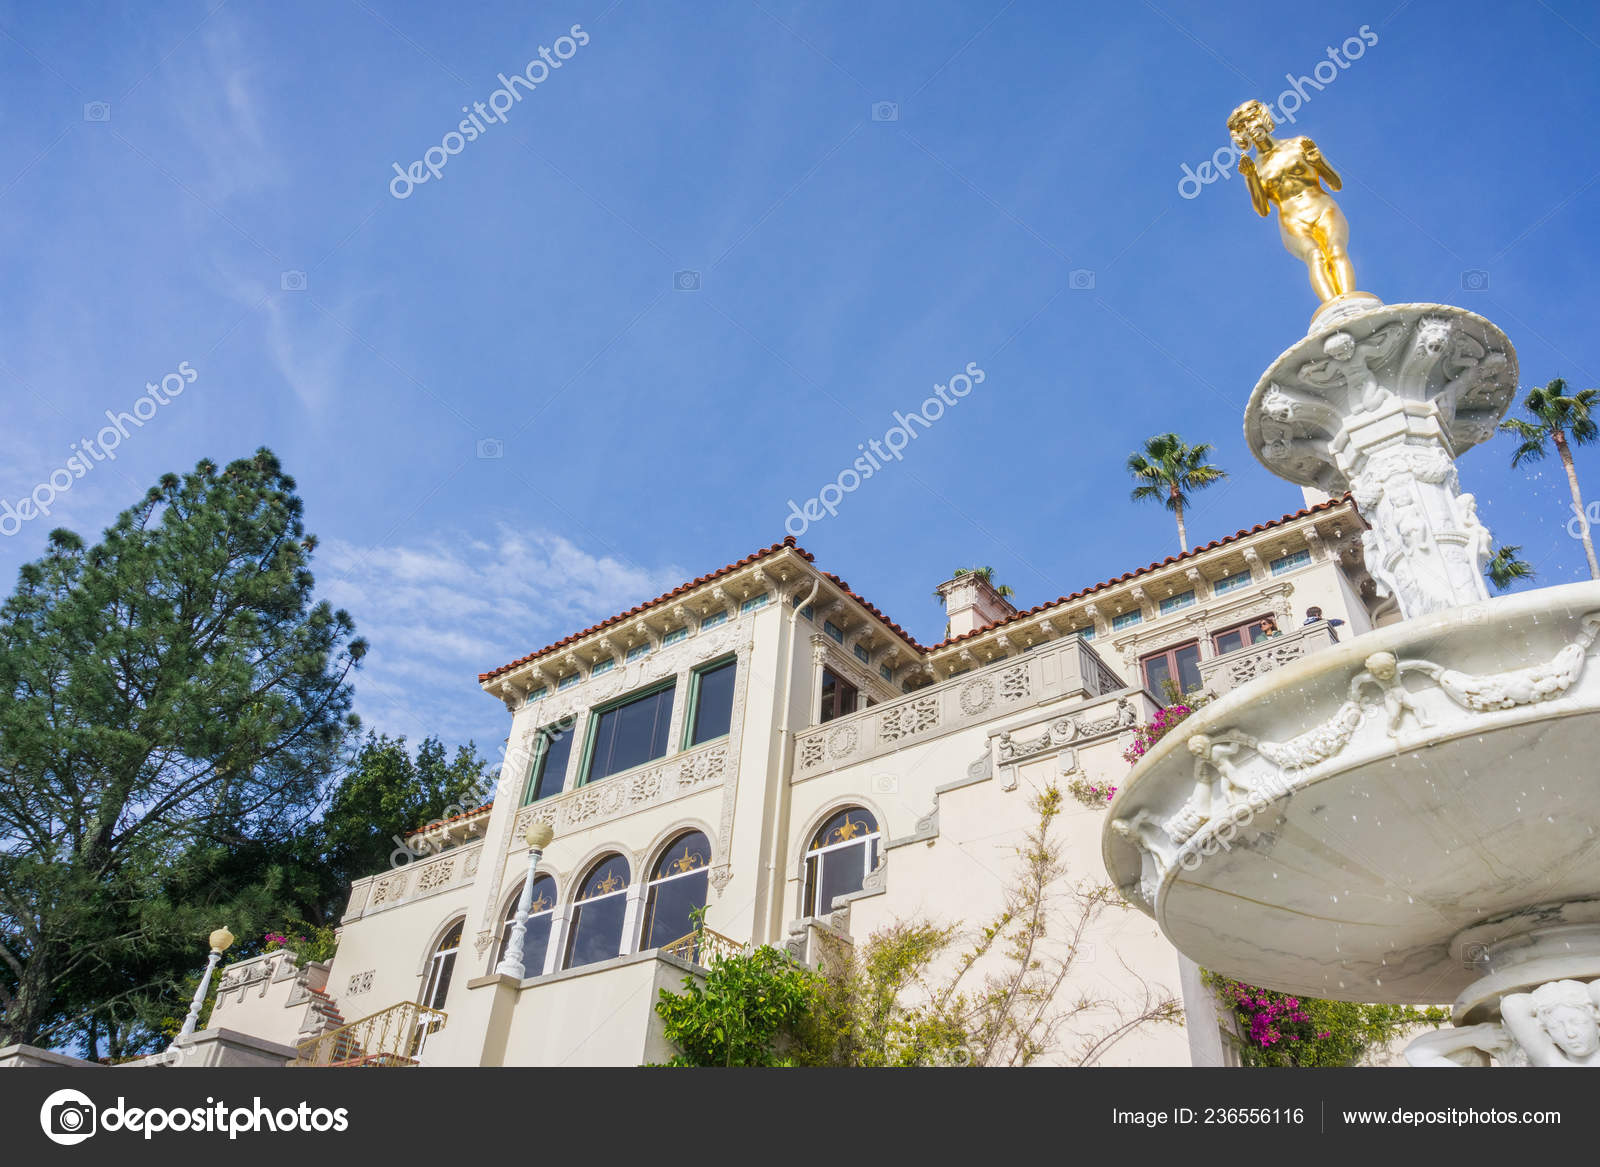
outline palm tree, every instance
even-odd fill
[[[972,574],[980,576],[993,587],[996,593],[1003,598],[1011,598],[1015,594],[1013,589],[1008,585],[996,585],[993,580],[994,568],[990,566],[981,567],[958,567],[952,574],[952,578],[958,578],[965,575]],[[943,600],[942,593],[936,590],[933,594],[934,600]]]
[[[1503,592],[1509,589],[1517,579],[1533,579],[1536,573],[1530,564],[1519,558],[1520,545],[1502,545],[1496,549],[1485,567],[1484,574],[1498,591]]]
[[[1208,442],[1189,447],[1176,433],[1158,434],[1147,440],[1143,451],[1130,454],[1126,468],[1140,484],[1131,493],[1132,500],[1159,499],[1176,517],[1181,551],[1188,551],[1184,513],[1191,492],[1207,487],[1227,477],[1227,472],[1205,462],[1214,449]]]
[[[1586,445],[1600,438],[1600,428],[1591,417],[1600,390],[1586,389],[1569,398],[1565,381],[1557,377],[1542,388],[1530,388],[1522,406],[1534,420],[1511,419],[1503,422],[1500,428],[1516,435],[1521,441],[1511,460],[1514,468],[1524,461],[1538,461],[1547,454],[1546,440],[1554,445],[1565,469],[1574,510],[1580,521],[1581,536],[1592,578],[1600,580],[1600,565],[1597,561],[1570,449],[1571,444]]]

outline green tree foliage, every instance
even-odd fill
[[[317,870],[322,873],[326,896],[317,920],[335,919],[343,906],[340,901],[351,882],[397,863],[410,862],[404,848],[408,843],[421,855],[426,839],[407,840],[408,832],[479,807],[492,798],[486,762],[478,756],[472,743],[459,747],[452,757],[435,737],[425,738],[412,756],[404,738],[368,735],[333,795],[324,816],[307,838]]]
[[[1353,1066],[1416,1027],[1445,1025],[1451,1018],[1448,1010],[1439,1006],[1421,1009],[1409,1006],[1339,1002],[1308,998],[1261,989],[1206,971],[1202,978],[1213,988],[1225,1009],[1230,1009],[1237,1024],[1232,1038],[1246,1067],[1308,1067]]]
[[[1497,547],[1485,566],[1484,573],[1496,590],[1502,592],[1507,591],[1517,580],[1532,580],[1536,575],[1535,569],[1520,557],[1521,545],[1502,545]]]
[[[1138,484],[1130,495],[1134,501],[1156,499],[1175,514],[1181,551],[1188,551],[1185,514],[1193,492],[1210,486],[1227,477],[1228,473],[1206,462],[1213,449],[1208,442],[1189,447],[1177,434],[1171,432],[1153,436],[1145,442],[1144,450],[1129,454],[1126,467]]]
[[[668,1064],[677,1067],[750,1066],[770,1067],[798,1065],[796,1051],[803,1043],[801,1037],[821,989],[821,978],[776,949],[765,945],[749,953],[715,957],[702,985],[698,977],[685,978],[685,991],[679,995],[663,989],[655,1009],[664,1021],[664,1035],[679,1051]]]
[[[355,727],[350,674],[366,650],[348,615],[314,599],[310,560],[316,541],[304,532],[294,483],[270,452],[263,450],[223,468],[204,460],[190,474],[166,476],[91,546],[71,531],[53,531],[43,558],[22,568],[17,589],[0,610],[0,1042],[57,1043],[74,1034],[137,1033],[153,1000],[170,996],[177,975],[204,960],[202,937],[220,923],[264,929],[305,877],[271,858],[286,853],[314,811]]]
[[[1556,449],[1567,479],[1574,512],[1581,524],[1581,536],[1592,578],[1600,579],[1600,564],[1597,560],[1571,451],[1572,445],[1586,445],[1600,439],[1600,426],[1591,416],[1600,398],[1600,390],[1590,388],[1569,396],[1564,379],[1556,378],[1543,387],[1530,389],[1523,402],[1523,408],[1531,419],[1507,419],[1499,427],[1520,440],[1510,463],[1514,468],[1525,461],[1541,461],[1547,454],[1547,442]]]

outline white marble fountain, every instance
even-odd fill
[[[1153,918],[1178,949],[1202,966],[1255,985],[1308,996],[1365,1002],[1438,1003],[1454,999],[1454,1026],[1420,1037],[1406,1052],[1415,1065],[1600,1065],[1600,671],[1591,660],[1600,625],[1600,581],[1553,587],[1490,599],[1481,576],[1490,541],[1470,494],[1460,492],[1455,458],[1491,436],[1518,388],[1515,352],[1498,327],[1463,309],[1435,304],[1386,305],[1359,291],[1325,301],[1308,335],[1271,364],[1248,402],[1244,430],[1252,450],[1268,469],[1292,482],[1352,493],[1371,529],[1363,535],[1367,564],[1404,619],[1293,662],[1222,696],[1186,720],[1141,760],[1111,806],[1103,841],[1106,866],[1124,895]]]

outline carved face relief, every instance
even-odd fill
[[[1443,353],[1452,331],[1452,326],[1448,321],[1437,319],[1427,319],[1420,324],[1417,336],[1417,344],[1420,349],[1433,357]]]
[[[1600,1051],[1600,1023],[1592,1008],[1571,1004],[1559,1004],[1539,1012],[1540,1023],[1555,1043],[1569,1058],[1586,1059]]]

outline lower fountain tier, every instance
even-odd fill
[[[1141,760],[1111,806],[1103,842],[1108,869],[1126,897],[1154,916],[1171,943],[1202,966],[1262,987],[1338,1000],[1426,1003],[1449,1002],[1483,974],[1481,959],[1462,937],[1488,922],[1532,907],[1600,896],[1600,672],[1590,653],[1600,625],[1600,582],[1534,591],[1431,614],[1330,647],[1234,690],[1185,721]]]

